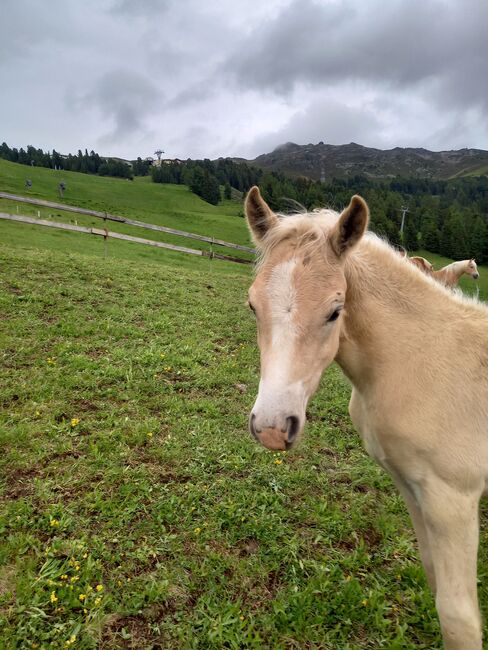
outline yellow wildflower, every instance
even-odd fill
[[[349,582],[351,580],[351,576],[349,575],[347,575],[345,579],[345,580]]]
[[[282,464],[283,461],[281,459],[277,459],[273,462],[276,462],[274,463],[278,465]]]
[[[152,438],[154,434],[152,433],[154,432],[147,432],[147,436],[150,440]]]
[[[85,607],[83,610],[83,611],[85,615],[89,612],[88,611]]]
[[[55,365],[56,362],[55,359],[56,358],[50,357],[47,358],[47,363],[50,365]]]
[[[71,427],[76,427],[79,423],[80,422],[79,418],[72,418],[71,421]]]
[[[100,598],[102,597],[97,597],[95,600],[95,604],[96,606],[100,605],[102,599]]]
[[[50,521],[50,525],[51,527],[55,527],[59,526],[60,521],[54,518],[51,518]]]
[[[87,552],[86,554],[85,552],[82,557],[84,558],[82,559],[86,559],[88,556]]]
[[[79,580],[79,576],[73,576],[70,581],[72,583],[74,583]]]
[[[78,571],[80,570],[80,565],[78,564],[75,565],[75,570]]]
[[[35,416],[38,417],[42,416],[41,415],[40,411],[38,410],[35,411]]]
[[[99,592],[103,591],[104,588],[103,585],[99,584],[96,587],[96,591]]]
[[[122,586],[122,582],[119,580],[118,579],[117,584],[118,586]]]
[[[79,593],[79,597],[78,597],[81,602],[83,602],[86,598],[86,594],[81,593],[80,595]]]
[[[198,527],[194,529],[194,533],[197,535],[199,535],[201,531],[201,529],[202,528]]]
[[[364,599],[361,601],[363,606],[367,606],[368,602],[368,600],[366,599]]]
[[[52,593],[51,591],[50,599],[51,603],[55,604],[58,600],[58,599],[54,591]]]
[[[67,574],[63,574],[62,576],[61,574],[61,580],[66,580],[68,579],[68,575]]]
[[[239,617],[241,621],[244,621],[244,616],[240,615],[242,616]]]

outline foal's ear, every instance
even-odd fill
[[[365,201],[359,195],[354,195],[351,199],[349,206],[341,213],[339,220],[332,233],[331,238],[331,244],[336,253],[340,256],[355,245],[356,245],[364,233],[367,227],[369,219],[369,210]]]
[[[254,242],[258,245],[271,228],[278,224],[278,219],[262,197],[258,186],[253,186],[248,193],[245,202],[245,211],[247,220]]]

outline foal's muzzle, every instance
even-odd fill
[[[291,448],[298,436],[300,429],[300,420],[298,416],[294,415],[287,416],[281,428],[273,426],[269,427],[258,428],[256,422],[256,415],[251,413],[249,424],[250,432],[256,440],[269,449],[279,451],[283,451]]]

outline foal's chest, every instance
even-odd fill
[[[367,453],[382,466],[386,468],[386,454],[381,444],[378,428],[378,424],[375,420],[372,410],[367,407],[364,400],[357,391],[353,389],[349,405],[349,412],[353,423],[360,434]]]

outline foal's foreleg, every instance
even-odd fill
[[[424,568],[429,585],[434,594],[436,593],[436,583],[435,572],[430,543],[422,512],[417,502],[408,489],[397,481],[397,485],[406,503],[414,528],[420,553],[420,557]]]
[[[436,605],[440,620],[444,643],[446,650],[481,650],[482,646],[481,624],[477,598],[477,554],[479,533],[478,510],[480,493],[461,493],[440,481],[431,482],[422,489],[420,504],[427,533],[434,567],[436,583]]]

